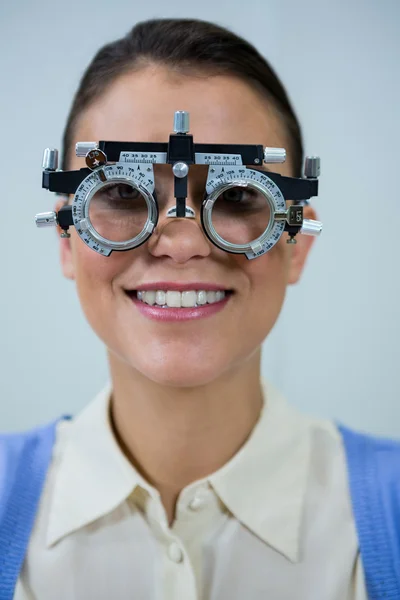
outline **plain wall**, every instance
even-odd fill
[[[320,196],[312,201],[325,225],[322,236],[315,244],[301,283],[289,290],[283,312],[263,351],[263,372],[302,410],[373,432],[400,436],[399,366],[399,236],[400,216],[399,179],[400,101],[400,4],[397,0],[365,1],[279,1],[265,0],[218,2],[207,0],[198,3],[155,0],[149,4],[131,1],[62,2],[17,0],[0,4],[0,108],[1,222],[0,366],[0,430],[11,430],[34,426],[64,413],[74,413],[81,409],[109,378],[104,349],[84,320],[72,282],[64,280],[60,271],[57,239],[54,229],[40,230],[34,226],[34,214],[53,209],[54,196],[41,188],[41,160],[44,147],[59,147],[65,120],[78,80],[96,50],[103,44],[123,35],[135,22],[152,17],[195,17],[215,21],[246,37],[268,58],[285,83],[303,126],[306,152],[321,155]]]

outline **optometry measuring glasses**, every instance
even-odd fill
[[[318,196],[318,178],[320,174],[320,158],[313,156],[306,157],[303,178],[289,177],[262,168],[264,164],[283,163],[286,159],[286,149],[240,144],[210,144],[196,143],[189,131],[189,114],[185,111],[176,111],[174,117],[174,131],[167,142],[120,142],[116,141],[80,142],[76,143],[76,155],[85,159],[86,167],[72,171],[58,171],[58,151],[49,147],[44,151],[42,187],[62,195],[74,195],[71,204],[66,204],[57,212],[38,213],[35,218],[37,227],[58,226],[62,229],[61,237],[70,237],[69,228],[74,226],[81,240],[94,251],[106,257],[114,251],[126,251],[138,247],[147,241],[157,227],[161,213],[157,199],[154,164],[170,164],[174,180],[175,205],[164,211],[167,218],[198,219],[195,209],[186,205],[190,169],[199,165],[208,166],[204,195],[200,208],[199,220],[206,236],[215,246],[229,253],[244,254],[249,260],[258,257],[272,249],[286,230],[288,243],[296,243],[297,234],[318,236],[322,229],[322,222],[303,218],[303,209],[311,197]]]

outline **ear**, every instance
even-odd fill
[[[66,278],[73,280],[75,279],[75,272],[73,259],[73,255],[70,238],[61,238],[60,236],[59,240],[60,256],[60,260],[62,268],[63,273]],[[55,211],[58,212],[66,203],[65,199],[61,199],[57,201],[55,207]],[[63,231],[58,225],[57,230],[59,236]]]
[[[290,260],[288,279],[288,284],[295,284],[299,281],[309,253],[315,239],[313,236],[298,234],[295,239],[296,239],[297,243],[291,246],[292,252]],[[304,218],[309,219],[317,219],[317,216],[314,210],[311,206],[305,206],[303,212]]]

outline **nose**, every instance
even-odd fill
[[[180,218],[167,216],[165,212],[160,218],[158,224],[149,240],[148,245],[149,252],[154,256],[158,258],[165,256],[171,258],[177,263],[183,264],[195,257],[206,257],[210,255],[211,249],[211,244],[206,237],[204,233],[200,222],[198,216],[194,218]],[[186,207],[191,210],[189,206]]]

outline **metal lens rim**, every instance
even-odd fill
[[[138,186],[133,179],[125,177],[116,178],[110,177],[104,182],[100,182],[93,187],[87,195],[83,203],[83,214],[88,224],[87,231],[97,242],[113,250],[127,250],[141,245],[151,234],[157,223],[157,207],[156,202],[152,194],[143,186]],[[129,185],[138,191],[145,200],[148,211],[148,215],[144,226],[138,235],[123,242],[118,242],[110,240],[100,235],[91,223],[89,215],[90,203],[97,192],[108,185],[116,183],[120,183]]]
[[[263,244],[269,237],[274,225],[275,206],[273,197],[269,190],[264,186],[256,181],[251,181],[243,179],[238,179],[237,181],[222,184],[214,189],[206,198],[203,203],[203,218],[204,226],[208,234],[218,247],[232,253],[243,253],[252,252],[254,245]],[[217,232],[212,222],[212,213],[215,203],[220,195],[231,188],[240,186],[253,188],[260,192],[265,198],[270,209],[270,216],[268,226],[259,237],[246,244],[234,244],[221,237]]]

